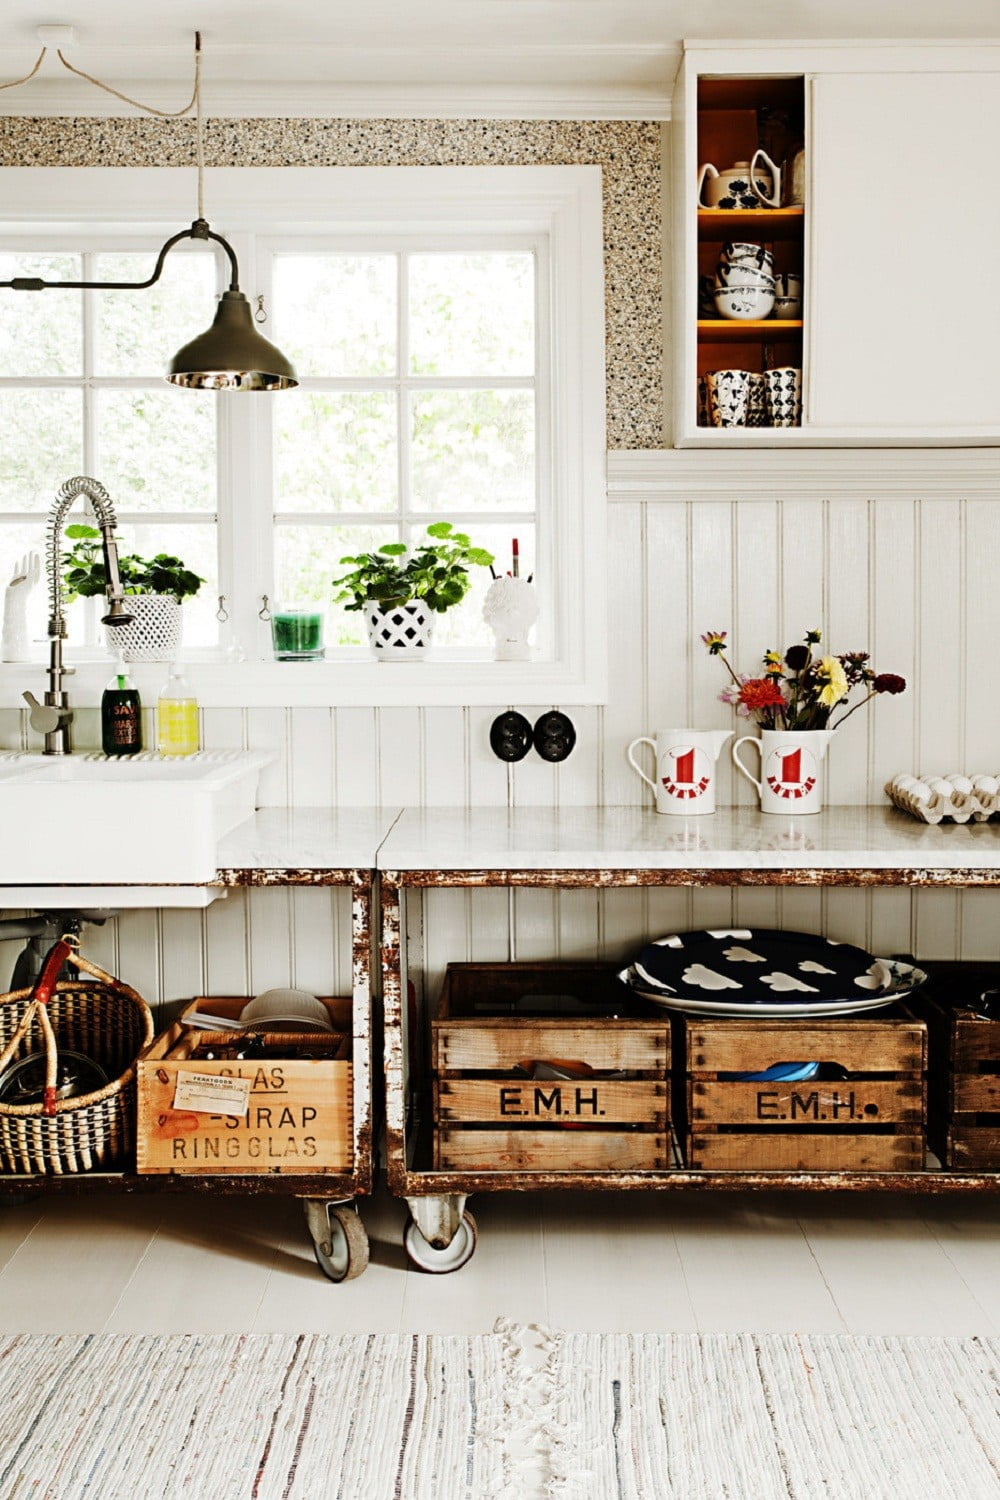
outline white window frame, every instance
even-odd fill
[[[602,703],[607,697],[604,344],[601,170],[597,166],[561,167],[212,168],[206,176],[206,211],[213,228],[230,239],[239,257],[242,289],[251,298],[263,290],[252,247],[278,236],[379,235],[393,227],[410,236],[527,235],[548,246],[549,308],[545,330],[551,350],[547,394],[538,424],[549,428],[551,461],[538,486],[548,506],[548,570],[554,595],[552,654],[528,663],[442,660],[386,665],[367,656],[309,664],[205,659],[192,652],[188,673],[205,707]],[[0,168],[0,233],[30,240],[32,234],[84,226],[91,245],[101,223],[122,230],[137,225],[166,237],[194,217],[194,173],[177,168]],[[220,590],[233,602],[235,621],[250,619],[250,600],[273,587],[263,575],[263,525],[271,529],[270,486],[261,484],[259,455],[276,395],[191,393],[190,400],[223,400],[219,437]],[[35,684],[37,667],[0,669],[0,705],[17,703],[22,686]],[[73,692],[78,704],[104,681],[108,664],[80,665]],[[138,670],[140,691],[155,692],[163,669]],[[243,641],[253,653],[260,641]]]

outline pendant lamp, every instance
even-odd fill
[[[170,362],[165,377],[171,384],[190,389],[269,391],[293,388],[299,383],[291,362],[257,330],[248,300],[240,288],[237,256],[228,241],[212,230],[203,215],[203,127],[200,84],[201,34],[196,32],[194,104],[196,108],[198,188],[198,215],[190,227],[169,238],[161,248],[152,274],[147,280],[135,282],[77,281],[50,281],[28,276],[0,282],[0,287],[23,291],[37,291],[53,288],[96,290],[145,290],[159,281],[167,253],[183,239],[214,241],[223,248],[230,262],[230,285],[221,297],[211,327],[180,349]],[[109,87],[70,65],[58,50],[60,61],[71,71],[104,88]],[[41,63],[40,57],[29,79]]]

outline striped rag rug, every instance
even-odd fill
[[[1000,1340],[786,1335],[566,1334],[500,1322],[493,1335],[175,1335],[19,1335],[0,1340],[0,1497],[4,1500],[407,1500],[957,1500],[1000,1500]]]

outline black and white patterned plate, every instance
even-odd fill
[[[680,1001],[737,1003],[741,1006],[777,1008],[801,1006],[832,1005],[873,998],[891,987],[893,978],[886,964],[861,948],[812,934],[764,929],[714,929],[673,934],[646,945],[632,962],[633,986]]]
[[[789,997],[789,1003],[779,1004],[727,998],[692,1000],[672,995],[661,988],[651,988],[641,979],[634,965],[622,971],[618,976],[634,993],[664,1009],[709,1017],[745,1017],[751,1014],[760,1019],[805,1019],[858,1014],[891,1005],[912,993],[927,981],[926,973],[912,965],[898,960],[879,960],[890,975],[890,986],[881,992],[864,996],[860,994],[837,1001]]]

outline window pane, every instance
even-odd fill
[[[35,292],[0,289],[0,376],[81,375],[83,367],[81,306],[83,294],[79,291],[51,289]],[[35,276],[48,280],[82,280],[81,256],[69,254],[40,254],[27,250],[0,253],[0,281],[22,276]]]
[[[215,511],[216,502],[216,412],[214,400],[200,400],[190,392],[165,387],[155,390],[103,391],[97,392],[98,472],[120,511]]]
[[[413,509],[439,511],[534,509],[534,400],[531,391],[466,390],[462,391],[420,391],[411,394],[412,467]]]
[[[184,600],[182,613],[183,625],[182,643],[185,648],[213,646],[218,640],[219,626],[215,617],[218,606],[218,552],[217,530],[214,524],[136,524],[125,522],[118,527],[119,549],[122,554],[134,553],[147,559],[161,553],[179,557],[186,565],[205,580],[198,594]]]
[[[382,376],[396,373],[396,256],[385,254],[301,254],[276,256],[274,268],[274,293],[277,328],[275,338],[301,376]]]
[[[277,599],[281,602],[319,602],[325,606],[327,614],[326,646],[367,644],[367,637],[361,613],[333,603],[332,580],[349,571],[350,565],[341,563],[340,558],[374,550],[385,542],[398,540],[398,529],[391,526],[299,526],[279,524],[276,528],[275,555]]]
[[[161,376],[175,353],[209,327],[215,315],[217,268],[215,256],[209,248],[187,253],[179,247],[168,254],[160,280],[151,288],[139,291],[93,292],[97,338],[96,369],[97,375]],[[95,256],[94,280],[133,281],[146,279],[153,271],[158,246],[145,251]]]
[[[390,392],[322,393],[296,392],[274,403],[276,512],[300,511],[320,514],[394,510],[398,502],[396,397]]]
[[[495,641],[493,634],[481,615],[486,592],[493,580],[489,568],[473,567],[469,572],[472,587],[460,605],[435,618],[434,641],[436,646],[468,649],[485,650],[492,660]],[[494,569],[501,576],[511,568],[512,538],[516,533],[519,545],[519,575],[526,579],[535,572],[535,526],[518,520],[515,531],[513,525],[462,525],[456,529],[466,531],[474,545],[483,547],[495,556]],[[423,533],[414,528],[414,541],[419,542]],[[537,642],[537,624],[531,641]]]
[[[4,438],[0,446],[0,509],[7,511],[28,510],[48,510],[60,485],[82,471],[82,393],[77,390],[0,389],[0,430]]]
[[[529,252],[507,253],[415,254],[408,259],[410,313],[410,372],[417,375],[500,375],[531,376],[534,371],[534,258]]]

